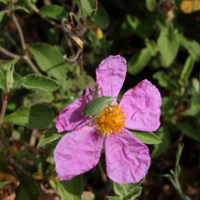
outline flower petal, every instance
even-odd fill
[[[85,107],[90,100],[91,102],[92,97],[90,95],[88,98],[85,96],[83,96],[75,100],[64,108],[60,113],[57,119],[56,123],[56,127],[58,131],[59,132],[66,131],[70,131],[76,128],[79,128],[86,125],[85,124],[91,119],[89,117],[85,118],[82,113],[83,113]],[[86,95],[87,95],[88,91],[86,91]]]
[[[99,87],[103,89],[103,94],[104,96],[108,96],[117,97],[122,86],[124,82],[127,70],[126,61],[124,58],[119,55],[115,56],[110,56],[102,62],[96,70],[96,75],[97,79],[96,84],[99,84]]]
[[[159,91],[152,83],[147,80],[144,80],[141,82],[135,87],[127,91],[122,98],[122,99],[119,105],[121,107],[123,107],[123,111],[127,114],[127,118],[125,121],[125,127],[129,129],[137,130],[142,131],[154,131],[158,129],[160,125],[160,118],[161,112],[160,107],[162,103],[162,101],[161,96]]]
[[[144,144],[138,139],[130,132],[128,130],[124,129],[125,132],[116,134],[111,134],[111,136],[106,135],[105,142],[106,167],[107,174],[112,181],[122,184],[129,183],[136,183],[138,182],[145,176],[150,165],[150,159],[148,147]]]
[[[104,139],[103,135],[96,132],[94,128],[86,126],[82,128],[68,133],[62,138],[56,147],[54,154],[55,163],[56,167],[56,171],[61,181],[62,180],[69,180],[76,176],[85,172],[96,166],[98,162],[100,157]]]

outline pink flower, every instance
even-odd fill
[[[127,91],[124,95],[119,105],[115,105],[111,113],[105,108],[100,116],[88,126],[86,124],[92,117],[84,117],[82,114],[87,103],[92,100],[91,94],[84,103],[85,96],[79,98],[74,101],[63,109],[57,119],[56,125],[58,132],[69,131],[59,142],[54,152],[56,170],[61,180],[68,180],[91,169],[96,166],[99,160],[104,143],[106,162],[106,170],[109,178],[118,183],[124,184],[132,182],[135,183],[145,176],[150,165],[150,157],[148,147],[133,135],[128,129],[143,131],[156,131],[160,125],[160,115],[161,97],[158,89],[147,80],[144,80],[135,87]],[[126,61],[123,57],[119,56],[110,56],[102,62],[96,70],[97,80],[99,87],[103,89],[103,95],[117,97],[125,79],[127,67],[126,66]],[[86,90],[86,95],[90,93]]]

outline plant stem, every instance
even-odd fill
[[[0,45],[0,51],[6,55],[7,55],[13,58],[17,58],[17,59],[21,58],[21,56],[14,54],[8,51],[2,47]]]
[[[33,70],[34,72],[41,75],[41,73],[40,72],[34,64],[29,57],[27,52],[26,51],[26,46],[23,33],[19,23],[18,22],[13,12],[11,15],[14,23],[16,26],[19,33],[21,44],[24,54],[23,58],[26,60],[29,65]]]
[[[0,125],[2,123],[3,117],[4,117],[7,104],[8,100],[7,96],[4,96],[4,98],[1,111],[0,120]]]

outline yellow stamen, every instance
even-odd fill
[[[98,117],[96,119],[97,128],[101,133],[105,133],[109,135],[109,137],[111,133],[112,134],[122,133],[125,132],[121,130],[124,126],[125,128],[125,123],[124,119],[126,119],[126,114],[124,114],[123,109],[124,108],[121,108],[117,105],[113,105],[113,107],[109,107],[109,110],[106,106],[103,110],[102,114]]]

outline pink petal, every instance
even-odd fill
[[[121,107],[123,107],[123,111],[127,114],[127,118],[125,121],[125,127],[129,129],[143,131],[148,131],[148,132],[157,130],[159,128],[160,124],[160,118],[161,112],[160,108],[162,101],[161,96],[159,91],[152,83],[147,80],[144,80],[141,82],[135,87],[127,91],[122,98],[122,99],[119,105]]]
[[[96,70],[96,77],[97,79],[96,84],[99,84],[99,87],[103,89],[103,94],[104,96],[108,96],[117,97],[122,86],[124,82],[127,70],[126,61],[124,58],[119,55],[115,56],[110,56],[102,62]]]
[[[110,136],[107,135],[105,139],[105,144],[106,166],[106,170],[109,178],[115,182],[122,184],[129,183],[136,183],[140,181],[147,173],[147,171],[150,165],[150,159],[148,147],[144,144],[138,139],[130,132],[128,130],[124,129],[125,133],[118,133],[117,135],[113,134]]]
[[[85,118],[82,114],[87,103],[92,99],[90,95],[87,99],[85,96],[83,96],[75,100],[64,108],[60,113],[57,119],[56,123],[56,127],[58,131],[58,132],[67,131],[73,130],[73,129],[82,127],[83,126],[91,119],[89,117]],[[88,93],[88,92],[89,91],[85,92]]]
[[[95,167],[98,162],[100,157],[103,144],[104,138],[102,134],[97,133],[95,129],[91,127],[86,126],[82,128],[68,133],[62,138],[56,147],[54,154],[55,163],[56,167],[56,171],[61,181],[62,180],[69,180],[76,176],[81,174]]]

